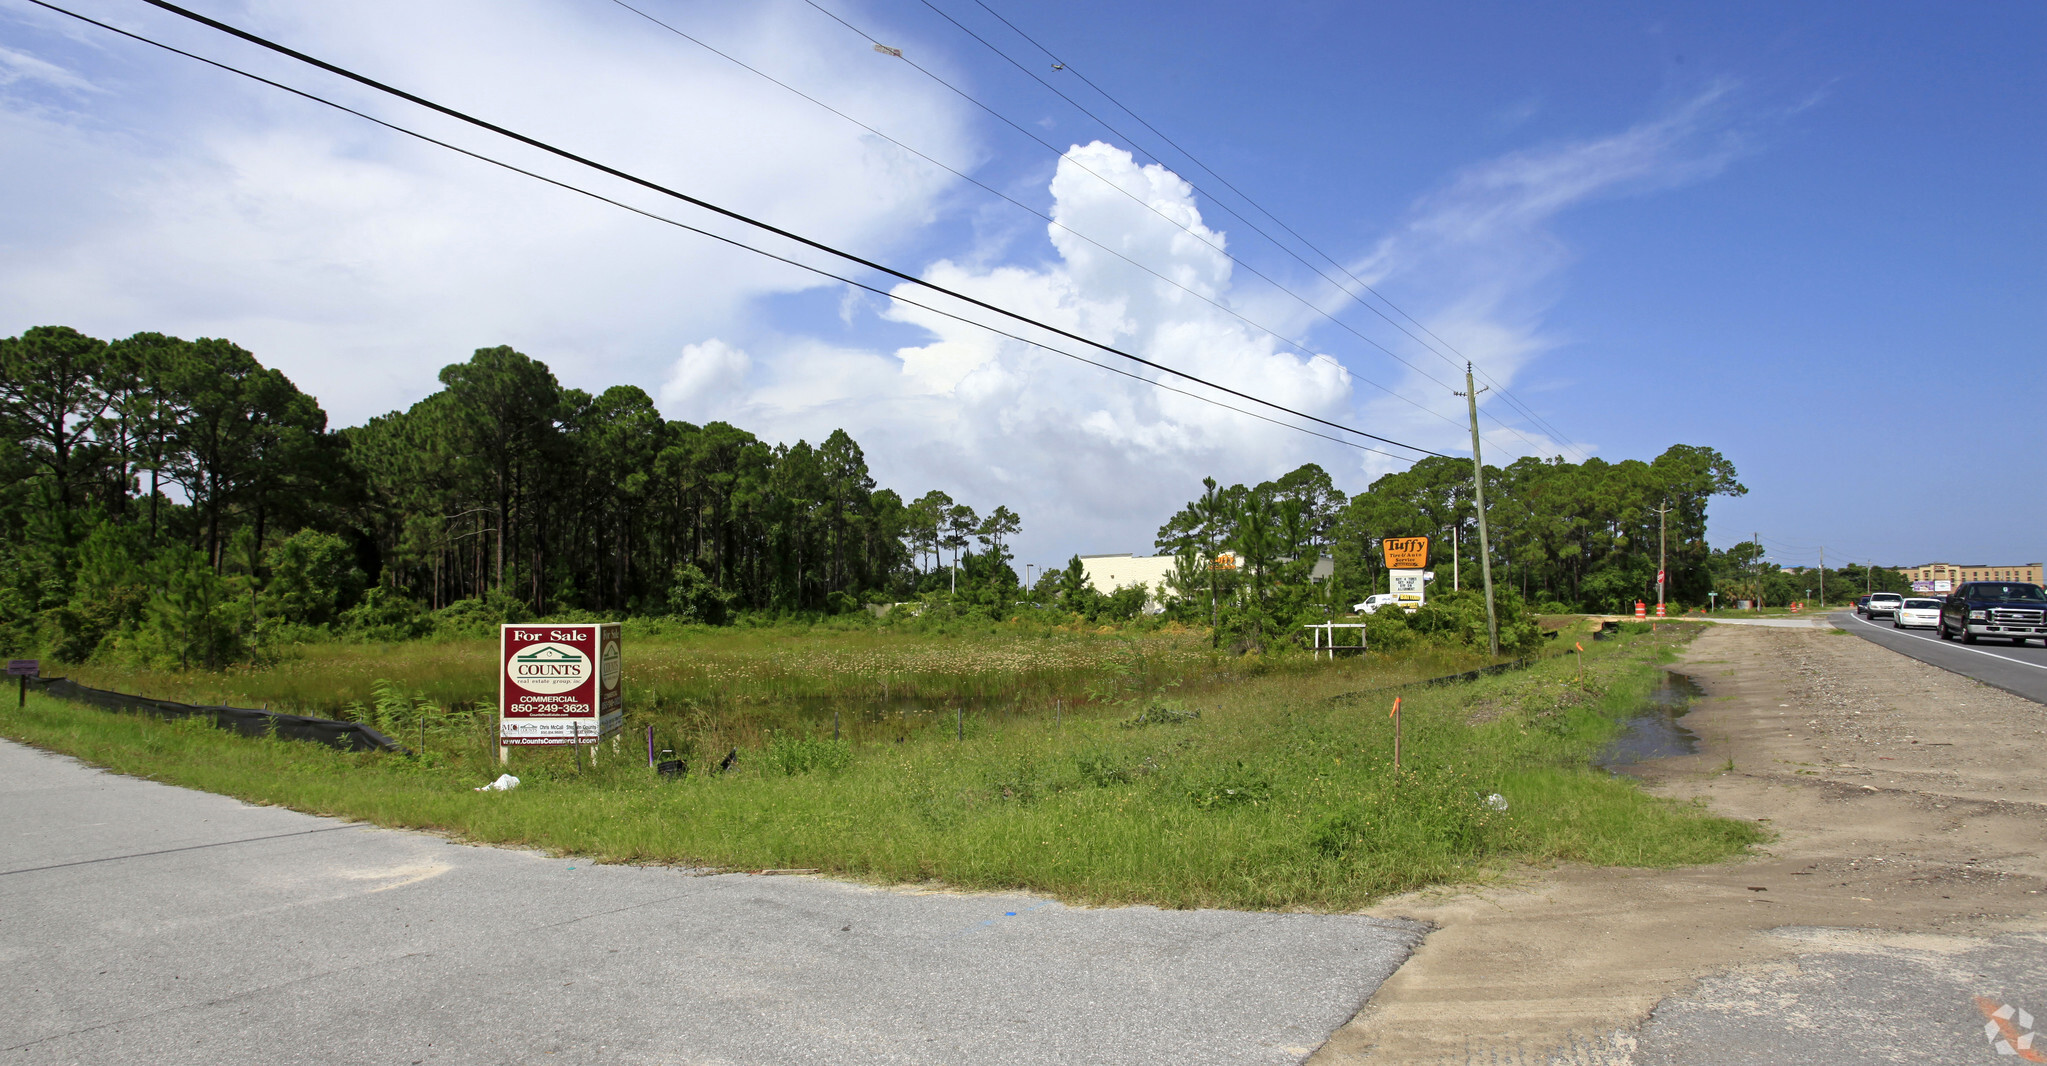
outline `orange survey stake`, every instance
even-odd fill
[[[1401,742],[1401,720],[1400,715],[1401,697],[1396,696],[1389,717],[1393,719],[1395,730],[1393,756],[1393,766],[1396,771],[1400,770]]]

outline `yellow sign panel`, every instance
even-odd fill
[[[1237,561],[1234,553],[1223,553],[1216,556],[1211,562],[1210,569],[1218,571],[1233,571],[1237,569]]]
[[[1402,538],[1386,538],[1382,541],[1387,569],[1425,569],[1428,564],[1428,553],[1429,541],[1427,537],[1406,537]]]

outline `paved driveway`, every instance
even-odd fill
[[[604,866],[343,823],[95,771],[68,760],[0,741],[0,971],[6,974],[0,1041],[7,1063],[287,1064],[292,1063],[1275,1063],[1300,1061],[1347,1019],[1420,939],[1415,927],[1357,917],[1119,908],[1079,909],[1024,895],[917,894],[804,877],[700,876],[674,869]]]

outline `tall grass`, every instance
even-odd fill
[[[488,718],[449,719],[424,756],[353,754],[32,699],[27,711],[3,716],[5,734],[118,770],[304,810],[626,862],[664,862],[727,868],[812,868],[868,880],[1042,891],[1082,902],[1345,910],[1399,889],[1480,876],[1504,862],[1562,860],[1625,865],[1679,865],[1720,859],[1761,838],[1755,827],[1651,796],[1586,764],[1643,702],[1678,627],[1589,645],[1583,686],[1566,659],[1461,686],[1403,689],[1403,770],[1391,769],[1390,692],[1346,695],[1421,675],[1414,663],[1321,664],[1311,669],[1254,668],[1200,685],[1128,684],[1058,716],[978,710],[923,729],[830,739],[828,723],[806,720],[737,746],[715,721],[693,744],[692,772],[668,781],[647,770],[639,735],[605,744],[595,765],[564,751],[520,751],[512,768],[524,783],[511,793],[472,792],[497,769],[488,758]],[[712,772],[712,757],[738,746],[741,754],[729,773]],[[1495,792],[1508,801],[1503,812],[1483,801]]]
[[[1227,656],[1213,650],[1205,634],[1174,627],[1142,633],[999,625],[972,633],[934,634],[896,630],[789,625],[766,628],[691,627],[626,636],[624,699],[638,729],[652,723],[664,741],[701,740],[705,746],[758,746],[769,733],[839,725],[841,736],[853,740],[896,739],[966,711],[971,715],[1062,717],[1080,708],[1166,688],[1193,695],[1257,676],[1335,673],[1378,685],[1467,669],[1485,660],[1466,651],[1432,647],[1412,654],[1319,664],[1301,656],[1275,660]],[[497,649],[493,641],[469,639],[378,645],[319,643],[298,647],[272,662],[220,672],[149,670],[98,664],[68,668],[69,676],[86,685],[185,702],[227,704],[369,722],[394,736],[391,689],[433,711],[468,722],[495,712]]]

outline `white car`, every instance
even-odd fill
[[[1893,628],[1918,627],[1934,628],[1938,626],[1942,605],[1942,600],[1930,598],[1906,598],[1893,612]]]
[[[1893,616],[1904,602],[1904,596],[1894,593],[1875,593],[1870,595],[1864,610],[1865,616],[1872,620],[1880,615]]]
[[[1394,593],[1369,595],[1366,600],[1353,606],[1353,614],[1369,615],[1384,607],[1398,604],[1398,598]]]

